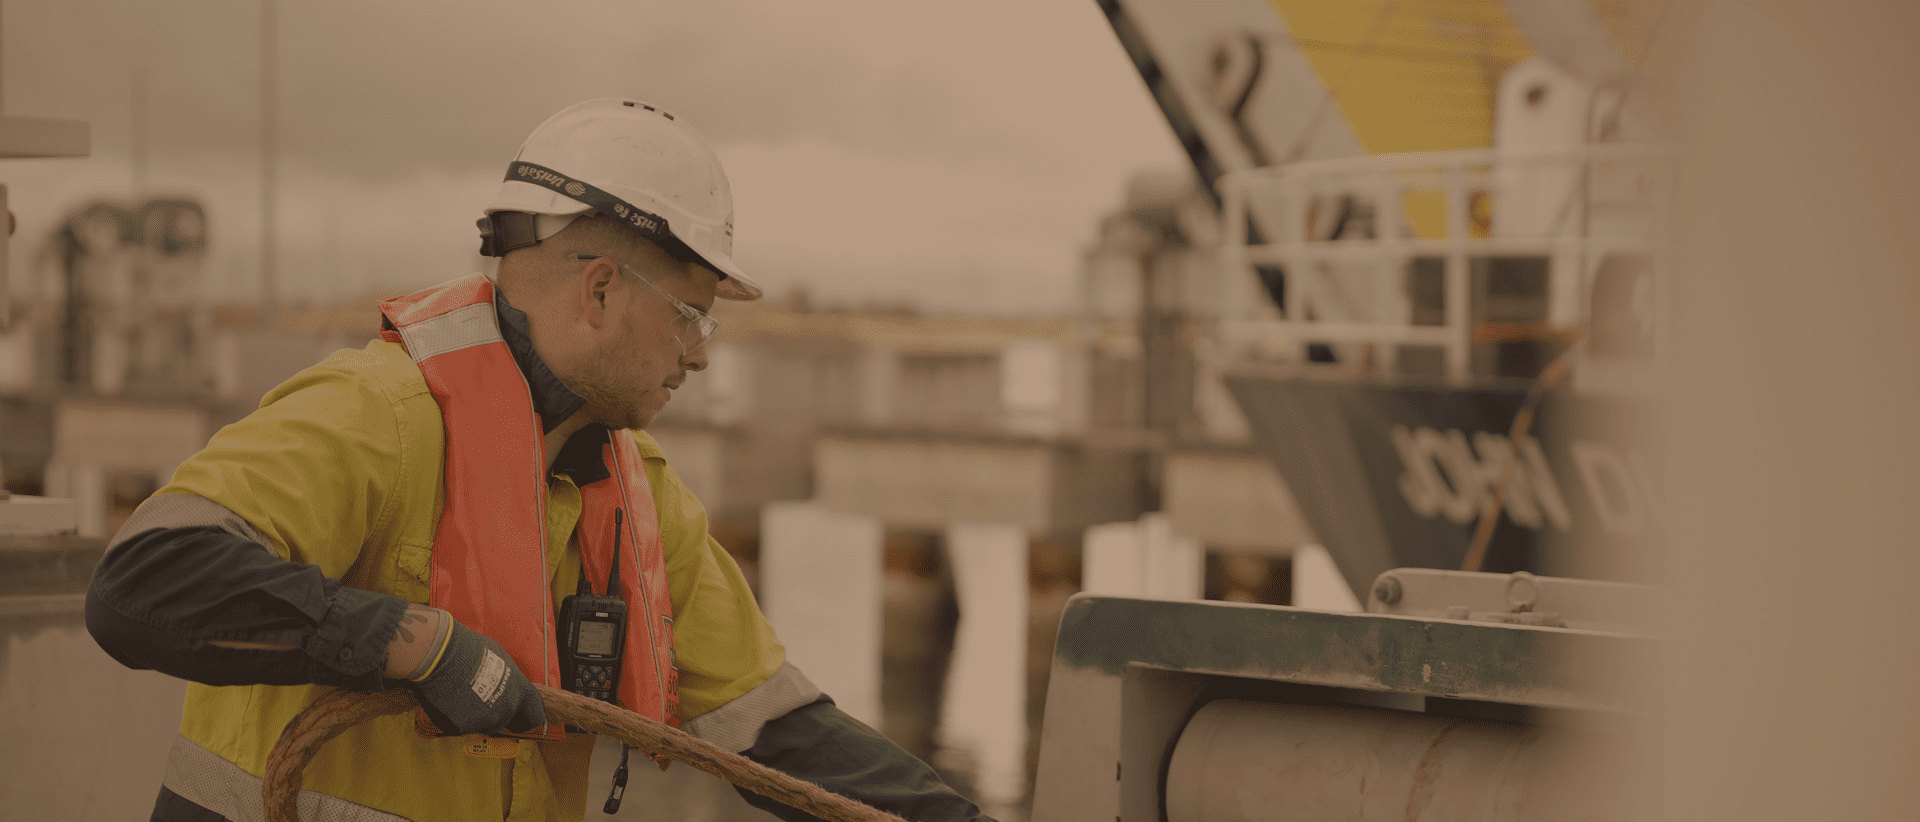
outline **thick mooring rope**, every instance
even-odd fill
[[[1475,531],[1464,557],[1461,571],[1479,572],[1504,509],[1505,496],[1517,472],[1521,452],[1539,406],[1569,373],[1572,367],[1572,356],[1585,341],[1585,326],[1581,325],[1558,333],[1558,337],[1568,346],[1543,368],[1532,383],[1510,427],[1507,439],[1511,445],[1501,469],[1501,473],[1488,495]]]
[[[640,750],[689,765],[737,785],[832,822],[906,822],[899,817],[765,767],[670,726],[601,701],[537,684],[543,700],[548,721],[565,723],[611,737]],[[269,757],[263,788],[266,822],[298,822],[297,802],[304,769],[322,745],[352,726],[373,717],[412,711],[418,704],[410,691],[398,689],[379,693],[334,691],[322,696],[289,723]]]

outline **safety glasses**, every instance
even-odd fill
[[[680,334],[675,334],[676,339],[682,343],[684,356],[693,350],[705,345],[717,330],[719,322],[707,313],[676,298],[648,279],[619,261],[605,255],[575,252],[568,255],[569,259],[576,262],[584,262],[600,258],[609,259],[622,271],[641,281],[667,299],[680,314],[687,327],[694,331],[695,338],[690,345]]]

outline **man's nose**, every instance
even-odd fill
[[[704,371],[708,364],[708,359],[705,342],[684,353],[681,359],[681,365],[691,371]]]

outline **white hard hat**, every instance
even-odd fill
[[[601,98],[574,104],[553,115],[530,134],[508,169],[501,191],[480,221],[483,254],[494,256],[543,240],[576,217],[593,211],[614,218],[677,256],[695,258],[721,274],[716,296],[733,300],[755,300],[763,294],[760,286],[745,275],[732,260],[733,207],[729,183],[715,151],[691,125],[654,105],[631,99]]]

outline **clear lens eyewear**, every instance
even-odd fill
[[[695,332],[695,338],[690,345],[679,333],[674,335],[683,345],[683,355],[706,344],[717,330],[719,322],[707,313],[676,298],[648,279],[619,261],[605,255],[575,252],[568,255],[569,259],[576,262],[584,262],[600,258],[609,259],[622,271],[641,281],[667,299],[680,314],[687,327]]]

